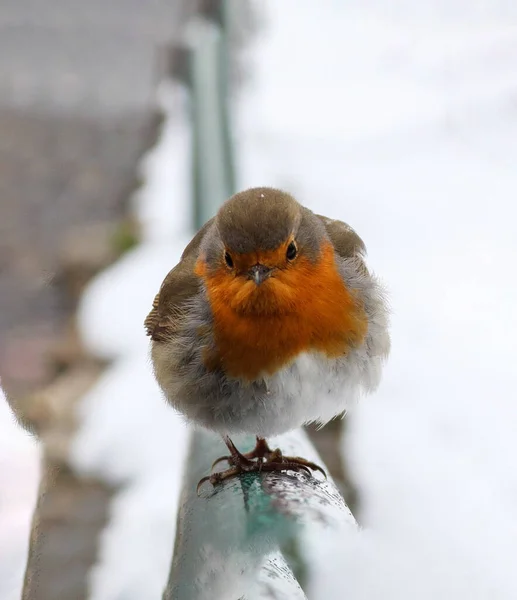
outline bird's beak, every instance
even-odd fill
[[[248,272],[248,277],[254,281],[256,285],[259,285],[270,276],[271,272],[271,268],[265,266],[259,263],[253,266]]]

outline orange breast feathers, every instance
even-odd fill
[[[211,370],[222,369],[229,376],[251,381],[263,374],[271,375],[291,362],[298,354],[308,351],[319,351],[330,357],[338,357],[363,341],[367,330],[367,319],[363,308],[351,290],[347,289],[337,269],[333,246],[327,242],[323,247],[318,261],[314,262],[302,255],[292,263],[275,270],[274,275],[258,286],[235,271],[230,271],[223,265],[215,272],[209,272],[202,256],[197,262],[195,271],[205,282],[214,322],[215,350],[205,354],[205,366]],[[282,248],[277,251],[240,255],[238,266],[245,268],[258,262],[273,267],[286,251]]]

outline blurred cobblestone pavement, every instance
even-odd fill
[[[125,210],[125,202],[135,182],[135,170],[142,152],[148,147],[153,125],[152,95],[158,78],[158,57],[161,48],[177,39],[188,12],[196,9],[197,3],[184,0],[120,0],[83,2],[78,0],[4,0],[0,7],[0,375],[7,390],[21,395],[49,382],[59,367],[59,355],[70,358],[76,348],[68,319],[75,300],[72,282],[63,280],[71,263],[80,261],[91,251],[92,268],[109,258],[112,236]]]

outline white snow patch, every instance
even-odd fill
[[[186,198],[191,182],[190,139],[190,126],[187,118],[178,117],[178,115],[186,115],[188,109],[185,89],[168,81],[163,81],[157,89],[157,106],[164,114],[172,116],[165,119],[156,144],[143,159],[140,168],[140,174],[144,183],[143,187],[135,193],[132,202],[136,217],[141,225],[144,241],[168,243],[178,235],[184,235],[190,228],[191,207]]]
[[[90,285],[82,299],[79,314],[81,332],[88,347],[95,355],[116,360],[83,399],[80,407],[81,427],[74,441],[72,460],[81,473],[96,475],[121,488],[111,507],[111,520],[103,536],[99,563],[91,576],[91,600],[159,598],[165,585],[172,555],[181,478],[188,441],[188,431],[183,419],[166,404],[153,375],[143,323],[165,275],[174,267],[191,236],[188,231],[189,199],[189,139],[182,88],[166,82],[159,90],[160,105],[165,113],[165,121],[157,145],[143,161],[144,186],[134,197],[134,211],[142,224],[144,242],[98,276]]]
[[[171,558],[180,488],[180,479],[188,442],[187,428],[181,419],[165,402],[154,380],[146,353],[133,352],[129,357],[119,359],[86,395],[81,406],[82,428],[74,443],[73,460],[83,473],[93,473],[123,487],[112,506],[110,524],[103,537],[101,562],[92,579],[92,599],[107,600],[127,593],[132,597],[159,597],[166,581]]]
[[[40,450],[35,440],[18,425],[8,405],[3,392],[0,387],[0,599],[5,600],[18,600],[21,596],[22,587],[29,542],[31,519],[37,496],[40,471]]]

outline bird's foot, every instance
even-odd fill
[[[226,437],[225,442],[230,452],[229,456],[223,456],[215,460],[212,465],[212,469],[222,461],[227,461],[230,466],[227,470],[213,473],[201,479],[197,487],[197,491],[207,480],[214,486],[234,477],[247,473],[262,472],[302,471],[312,477],[312,471],[320,471],[326,477],[325,471],[316,464],[300,457],[284,456],[280,449],[271,450],[265,439],[257,437],[256,447],[250,452],[242,453],[238,450],[230,439]]]

